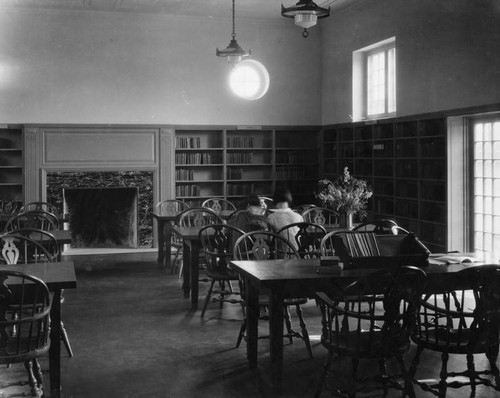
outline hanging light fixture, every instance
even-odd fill
[[[251,51],[246,52],[241,48],[236,40],[235,27],[235,0],[232,0],[232,32],[231,36],[232,38],[227,48],[222,50],[216,49],[216,55],[222,57],[227,57],[228,62],[233,66],[240,62],[243,58],[247,58],[251,56]]]
[[[330,16],[330,7],[326,8],[319,6],[311,0],[299,0],[297,4],[294,6],[287,8],[281,5],[281,15],[288,18],[293,18],[296,25],[304,28],[302,35],[306,39],[309,35],[308,29],[316,25],[318,18],[324,18]]]

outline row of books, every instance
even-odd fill
[[[227,137],[227,147],[230,148],[253,148],[254,146],[254,137],[252,136],[246,136],[242,137],[238,136],[239,137]]]
[[[200,194],[200,187],[197,185],[177,185],[176,188],[176,196],[181,197],[190,197],[199,196]]]
[[[175,160],[176,164],[221,164],[221,158],[217,154],[207,153],[175,153]]]
[[[380,256],[379,248],[374,233],[347,233],[345,235],[349,251],[352,257],[369,257]]]
[[[191,169],[176,169],[175,176],[176,180],[179,181],[183,181],[194,180],[194,171]]]
[[[232,184],[227,186],[227,192],[228,196],[237,195],[248,195],[253,192],[255,191],[255,189],[254,184]]]
[[[201,148],[201,141],[200,137],[176,137],[175,142],[175,147],[178,148]]]
[[[289,151],[285,152],[276,152],[276,163],[297,163],[301,162],[304,163],[313,162],[317,162],[317,153],[315,158],[311,158],[307,153],[303,153],[299,151]]]
[[[241,180],[243,177],[243,169],[239,168],[228,168],[227,171],[227,178],[231,180]]]
[[[252,153],[245,152],[247,153],[228,153],[227,156],[227,161],[228,163],[237,164],[251,164],[253,155]]]
[[[277,166],[275,174],[277,180],[289,180],[306,179],[306,173],[309,178],[311,174],[307,173],[307,168],[295,166],[291,167],[281,166]]]

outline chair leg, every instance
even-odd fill
[[[36,358],[32,360],[33,364],[33,370],[34,376],[36,380],[37,386],[40,391],[43,391],[43,376],[40,365],[37,359]]]
[[[40,397],[41,393],[38,388],[36,379],[34,373],[33,364],[33,360],[28,360],[24,362],[24,363],[28,376],[28,383],[30,387],[31,391],[31,396],[36,397]]]
[[[63,322],[61,320],[61,339],[63,342],[67,351],[69,356],[72,357],[73,357],[73,353],[69,340],[68,335],[64,326]]]
[[[327,377],[330,369],[333,357],[333,351],[329,351],[327,358],[327,359],[323,368],[323,371],[320,376],[320,380],[317,388],[314,395],[315,398],[319,398],[323,389]]]
[[[489,349],[486,353],[486,355],[489,361],[491,371],[494,377],[496,386],[495,387],[496,390],[500,390],[500,374],[499,369],[496,364],[496,362],[498,355],[499,347],[498,345]]]
[[[474,358],[472,353],[468,353],[466,356],[467,368],[471,385],[470,384],[471,390],[471,397],[474,397],[476,392],[476,378],[475,371]]]
[[[306,325],[303,318],[303,313],[301,308],[299,304],[296,307],[296,311],[299,319],[299,323],[301,328],[302,338],[304,341],[309,354],[312,359],[313,357],[312,348],[311,346],[309,337]]]
[[[225,281],[223,280],[219,282],[220,290],[221,291],[219,301],[219,308],[222,309],[223,307],[224,301],[223,301],[225,296],[224,291],[225,293]]]
[[[290,307],[286,306],[284,308],[284,319],[287,331],[287,335],[289,339],[289,343],[292,344],[293,344],[293,332],[291,324],[291,319],[290,315],[289,308]]]
[[[245,335],[246,331],[246,318],[245,318],[242,323],[237,340],[236,347],[237,348],[239,347]]]
[[[447,367],[447,363],[449,358],[449,354],[447,352],[443,352],[442,355],[442,365],[440,374],[439,391],[439,397],[441,398],[445,398],[446,396],[447,384],[447,374],[448,376]]]
[[[204,305],[201,313],[201,317],[203,318],[209,302],[211,297],[215,280],[212,279],[211,282],[210,286],[208,290],[207,295],[205,299]]]

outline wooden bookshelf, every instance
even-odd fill
[[[226,129],[175,130],[175,197],[185,201],[192,205],[200,205],[207,197],[222,197],[237,204],[242,201],[251,193],[257,193],[264,196],[271,196],[276,187],[282,184],[288,186],[294,196],[294,204],[309,203],[313,200],[313,191],[320,173],[319,146],[320,130],[316,128],[278,128],[244,129],[230,128]]]
[[[354,176],[366,179],[373,188],[374,194],[369,204],[369,217],[394,219],[400,225],[416,233],[431,251],[446,251],[447,207],[446,117],[439,118],[390,119],[371,124],[357,123],[324,127],[323,135],[323,177],[334,180],[346,166]]]
[[[23,136],[22,128],[0,128],[0,201],[14,201],[22,203],[24,199],[23,191],[24,179]]]

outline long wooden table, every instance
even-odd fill
[[[167,215],[156,212],[151,212],[151,216],[156,220],[158,241],[158,257],[157,262],[161,267],[168,268],[171,266],[171,238],[173,230],[173,224],[177,215]],[[222,219],[226,219],[235,211],[231,210],[224,210],[216,214],[218,214]]]
[[[271,384],[274,389],[281,390],[283,382],[283,308],[285,298],[303,297],[314,298],[317,291],[331,292],[334,286],[344,286],[364,276],[375,269],[360,269],[344,270],[336,274],[318,274],[319,259],[290,259],[286,260],[246,261],[232,261],[231,263],[235,268],[246,280],[247,292],[246,302],[247,310],[247,357],[251,368],[257,368],[259,294],[269,294],[270,312],[269,326],[270,334]],[[468,267],[478,265],[482,263],[464,263],[460,264],[431,264],[422,268],[429,275],[426,290],[430,292],[438,292],[447,286],[447,277]]]
[[[73,262],[69,261],[58,262],[34,264],[0,265],[0,269],[19,271],[37,277],[45,282],[50,291],[53,292],[53,296],[51,310],[50,314],[51,318],[50,335],[51,343],[49,351],[50,385],[50,398],[58,398],[62,396],[61,387],[61,363],[60,359],[61,343],[61,289],[73,289],[77,287]]]

